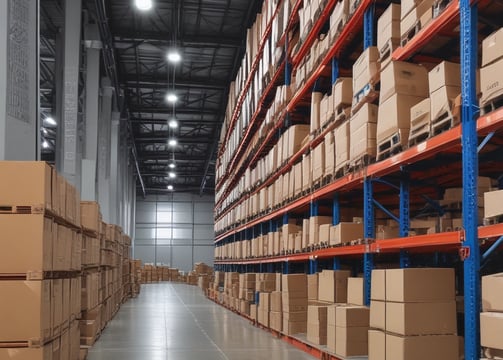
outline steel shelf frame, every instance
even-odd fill
[[[318,261],[325,259],[333,259],[332,269],[340,269],[340,257],[363,258],[365,301],[368,305],[370,298],[370,279],[375,255],[387,253],[396,253],[400,255],[400,267],[407,267],[409,253],[419,252],[426,253],[441,251],[458,251],[464,265],[465,327],[465,358],[471,360],[480,359],[480,269],[494,249],[503,244],[503,224],[478,226],[477,182],[478,174],[478,152],[491,138],[496,130],[503,130],[503,107],[479,118],[477,97],[475,93],[478,43],[477,35],[478,7],[477,1],[467,0],[453,0],[442,13],[405,45],[392,52],[392,60],[406,60],[410,58],[439,33],[459,17],[460,29],[461,74],[461,124],[404,151],[335,180],[331,183],[280,208],[219,234],[215,241],[216,247],[237,233],[267,221],[274,223],[282,216],[287,220],[290,212],[309,206],[311,216],[317,215],[318,201],[332,197],[333,225],[337,224],[340,218],[339,193],[358,188],[363,190],[364,238],[362,245],[342,246],[289,255],[260,258],[215,260],[216,266],[266,264],[281,264],[283,273],[288,273],[290,263],[304,262],[309,264],[308,273],[316,272]],[[463,211],[462,216],[463,230],[426,235],[408,236],[410,217],[410,179],[406,166],[430,158],[439,153],[447,150],[460,152],[462,159]],[[358,8],[343,30],[340,36],[302,87],[295,93],[278,123],[282,123],[287,114],[293,112],[330,64],[332,83],[338,78],[338,59],[343,45],[351,34],[363,24],[364,49],[374,43],[374,7],[371,0],[362,0]],[[399,239],[375,240],[375,218],[374,207],[381,205],[374,199],[373,183],[376,179],[392,173],[401,173],[400,184],[397,188],[400,193],[399,216],[389,215],[399,222]],[[316,141],[321,141],[325,133],[308,143],[272,176],[276,178],[288,170]],[[490,239],[491,244],[481,258],[480,239]],[[249,164],[254,164],[265,147],[260,147]],[[265,138],[270,140],[276,129],[277,124]],[[292,65],[298,64],[305,54],[301,54]],[[486,136],[482,143],[478,144],[478,136]],[[274,181],[270,179],[257,192]]]

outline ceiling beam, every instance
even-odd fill
[[[220,90],[222,91],[227,89],[228,85],[226,81],[219,81],[204,79],[197,79],[193,80],[189,79],[177,79],[175,85],[176,88],[198,88],[214,90]],[[167,89],[173,86],[172,82],[169,82],[165,79],[166,75],[164,74],[161,76],[142,76],[139,82],[139,88],[156,89]],[[128,75],[124,76],[123,83],[129,87],[136,87],[136,75]]]
[[[167,104],[162,107],[152,107],[140,106],[133,104],[132,106],[130,103],[130,113],[137,113],[158,114],[162,114],[171,115],[172,111],[171,107]],[[222,112],[218,109],[210,109],[186,108],[176,107],[176,114],[201,115],[211,115],[218,116]]]
[[[169,46],[172,42],[170,38],[165,33],[144,31],[138,32],[129,30],[115,29],[114,38],[115,42],[120,43],[137,43],[138,45],[142,43],[158,44],[164,46]],[[177,41],[180,47],[185,48],[195,47],[199,48],[204,47],[208,47],[212,48],[219,47],[230,47],[232,48],[241,47],[243,43],[242,39],[238,37],[229,37],[201,36],[185,36]]]

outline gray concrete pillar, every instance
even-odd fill
[[[40,158],[40,135],[38,117],[38,69],[39,65],[38,46],[38,0],[2,0],[0,4],[0,160],[35,160]]]
[[[57,99],[59,112],[57,118],[58,124],[57,139],[56,166],[59,172],[65,176],[67,180],[80,190],[81,186],[81,148],[79,132],[79,84],[81,37],[81,0],[64,0],[64,30],[62,34],[62,53],[58,60],[62,60],[58,66],[62,71],[62,82],[60,85],[61,91],[57,92]]]
[[[109,201],[110,207],[109,218],[110,223],[117,224],[119,211],[118,210],[118,191],[120,190],[118,187],[118,175],[120,158],[119,155],[119,144],[120,122],[120,113],[114,111],[112,114],[111,130],[110,147],[110,184]]]
[[[97,167],[98,171],[97,177],[98,181],[98,197],[104,221],[110,222],[110,158],[111,121],[113,102],[113,89],[108,78],[103,78],[101,84],[101,98],[100,113],[98,127],[98,153],[97,157],[98,161]]]

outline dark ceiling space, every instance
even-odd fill
[[[110,43],[111,51],[104,51],[103,76],[109,76],[113,85],[120,87],[123,106],[121,119],[129,122],[131,144],[135,147],[138,168],[145,186],[146,194],[166,194],[168,183],[174,184],[175,191],[201,193],[213,193],[215,186],[215,163],[221,125],[224,119],[230,82],[235,78],[244,53],[246,30],[253,22],[262,5],[262,0],[153,0],[153,8],[145,12],[138,11],[133,0],[83,0],[83,21],[98,23],[105,50]],[[41,0],[41,109],[45,115],[50,114],[54,107],[54,75],[57,33],[63,28],[63,0]],[[175,91],[179,98],[175,106],[175,113],[179,126],[174,130],[169,128],[168,121],[173,117],[173,107],[165,101],[167,92],[173,90],[173,82]],[[180,52],[183,60],[175,66],[167,61],[166,54],[175,46]],[[169,164],[174,158],[176,163],[176,179],[168,179]],[[52,147],[44,151],[44,159],[54,161],[54,151]],[[174,149],[167,145],[170,137],[176,137],[178,144]],[[51,132],[56,130],[48,129],[47,139],[55,138]],[[144,193],[138,178],[138,193]]]

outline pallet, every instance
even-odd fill
[[[335,179],[341,178],[342,177],[346,175],[350,172],[350,169],[349,162],[345,162],[344,164],[339,166],[335,171]]]
[[[487,101],[483,104],[481,104],[480,109],[481,116],[496,110],[503,106],[503,94],[500,95],[495,97],[494,98]]]
[[[381,64],[385,63],[388,59],[389,57],[390,59],[392,54],[399,46],[400,48],[400,40],[396,40],[390,39],[384,46],[383,48],[379,49],[380,56],[380,60]]]
[[[397,132],[388,138],[377,145],[377,161],[383,160],[397,153],[401,152],[403,148],[402,143],[400,132]]]
[[[361,169],[375,162],[375,156],[370,154],[366,154],[356,159],[351,160],[349,164],[351,170],[349,171],[353,171]]]
[[[379,82],[375,83],[371,82],[364,86],[353,98],[353,102],[351,112],[353,115],[356,114],[365,103],[372,103],[378,99],[379,95],[379,90],[380,84]]]
[[[497,215],[497,216],[486,218],[483,219],[483,224],[487,226],[488,225],[493,225],[498,224],[503,222],[503,215]]]
[[[101,331],[99,331],[95,336],[91,337],[80,337],[80,346],[81,350],[82,348],[87,349],[93,346],[99,338],[101,334]]]
[[[421,29],[421,24],[419,20],[409,29],[405,33],[401,38],[400,43],[403,48]]]
[[[13,205],[4,204],[0,205],[0,214],[43,214],[43,215],[47,214],[54,215],[47,210],[46,210],[44,205]]]
[[[431,131],[430,136],[432,137],[437,135],[445,131],[450,129],[459,124],[459,119],[453,116],[451,111],[447,110],[442,114],[431,122]]]
[[[429,122],[417,128],[411,130],[409,137],[408,143],[409,147],[414,146],[424,141],[430,137],[430,131],[431,131]]]
[[[44,280],[54,279],[73,278],[81,275],[81,271],[30,271],[25,273],[0,273],[0,280],[21,280],[25,281]]]
[[[451,0],[436,0],[434,4],[433,5],[433,19],[437,18],[445,9],[451,2]]]

